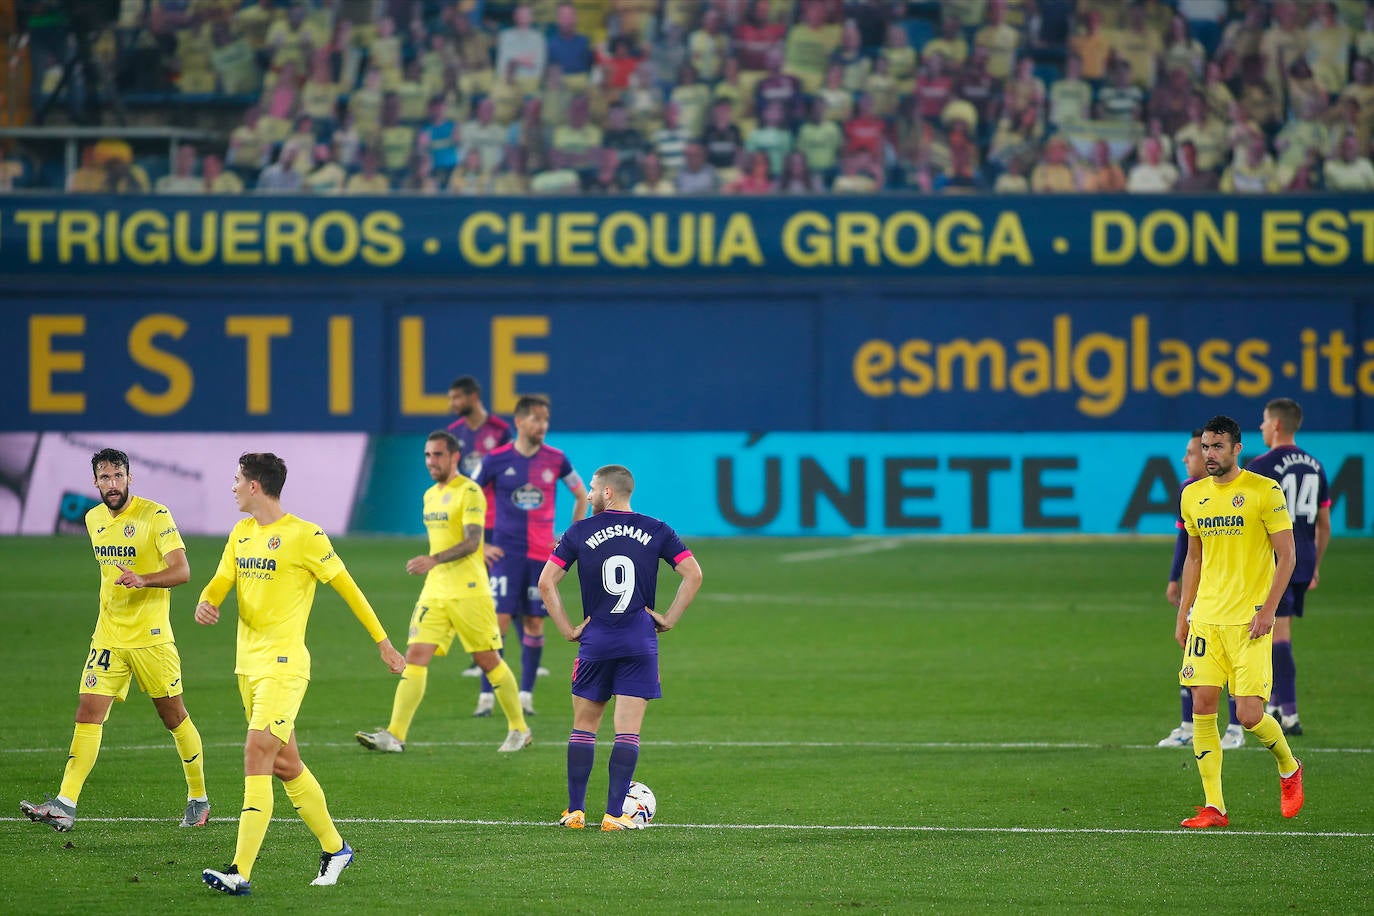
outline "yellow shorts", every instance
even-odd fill
[[[136,678],[141,690],[151,698],[178,697],[183,691],[180,657],[175,644],[171,642],[144,648],[107,648],[92,642],[82,676],[80,692],[90,694],[113,697],[121,702],[126,699],[131,679]]]
[[[417,603],[413,611],[409,631],[408,644],[433,644],[437,646],[436,654],[442,656],[447,654],[455,636],[459,638],[464,652],[471,653],[500,649],[503,644],[496,616],[494,602],[489,594],[484,593],[476,597],[460,599],[426,600]]]
[[[1250,638],[1249,625],[1219,625],[1195,623],[1190,625],[1179,682],[1184,686],[1226,686],[1234,697],[1251,696],[1269,698],[1272,680],[1272,633],[1257,639]]]
[[[294,729],[294,724],[309,684],[309,679],[303,677],[285,676],[258,676],[238,675],[239,686],[249,730],[268,730],[285,744],[289,742]]]

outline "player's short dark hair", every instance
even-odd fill
[[[448,452],[455,453],[460,450],[460,444],[454,435],[446,430],[435,430],[428,435],[427,442],[432,441],[440,441],[444,443]]]
[[[517,402],[512,415],[517,418],[527,415],[537,407],[551,408],[551,403],[550,399],[542,395],[527,395],[521,397]]]
[[[466,394],[474,394],[478,396],[482,396],[482,388],[476,379],[470,375],[466,375],[456,378],[449,387],[450,391],[458,390]]]
[[[1302,408],[1297,401],[1291,398],[1282,397],[1270,400],[1265,406],[1264,410],[1277,418],[1284,431],[1290,433],[1295,433],[1300,429],[1303,418]]]
[[[1232,444],[1239,444],[1242,440],[1241,428],[1238,423],[1231,417],[1224,415],[1216,415],[1207,421],[1202,428],[1202,432],[1210,432],[1216,435],[1229,435]]]
[[[93,476],[98,475],[98,466],[103,463],[123,468],[128,475],[130,467],[128,455],[123,451],[111,448],[106,448],[98,451],[92,456],[91,461]]]
[[[1200,438],[1204,430],[1200,427],[1198,428],[1194,428],[1190,434],[1190,438]]]
[[[244,479],[257,481],[268,497],[279,498],[287,476],[287,467],[282,459],[271,453],[243,453],[239,459],[239,465]]]
[[[593,476],[621,496],[628,496],[634,491],[634,477],[628,468],[622,465],[611,464],[601,466],[594,472]]]

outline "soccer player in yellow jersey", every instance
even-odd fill
[[[425,576],[425,583],[411,616],[405,671],[395,693],[390,724],[377,732],[357,732],[355,738],[366,748],[385,752],[402,753],[409,728],[426,690],[429,665],[435,655],[447,655],[455,636],[492,683],[497,700],[508,721],[508,736],[498,751],[517,752],[530,744],[532,739],[518,696],[518,686],[512,671],[499,653],[502,640],[483,556],[486,501],[482,488],[459,472],[460,446],[453,434],[443,430],[430,433],[424,446],[425,465],[435,483],[423,494],[423,519],[428,533],[430,553],[411,558],[405,566],[408,574]]]
[[[189,580],[190,570],[183,542],[168,507],[130,493],[131,475],[128,455],[107,447],[92,456],[93,480],[103,502],[86,513],[86,524],[101,574],[99,613],[82,677],[74,734],[59,794],[41,803],[21,802],[21,811],[33,821],[48,824],[61,833],[72,829],[79,794],[98,757],[104,724],[115,700],[125,701],[132,677],[148,695],[165,725],[170,730],[182,761],[188,789],[188,800],[181,827],[204,826],[209,816],[201,738],[183,703],[181,665],[170,625],[170,589]]]
[[[1202,426],[1201,445],[1207,476],[1187,485],[1180,495],[1181,515],[1189,538],[1175,636],[1185,651],[1179,681],[1193,692],[1193,749],[1204,788],[1205,804],[1181,824],[1189,829],[1227,826],[1228,818],[1222,792],[1222,746],[1216,720],[1221,688],[1229,685],[1241,724],[1275,756],[1280,778],[1281,814],[1288,819],[1297,815],[1303,804],[1302,765],[1293,755],[1279,723],[1263,709],[1272,680],[1271,640],[1276,612],[1296,563],[1291,520],[1282,489],[1274,480],[1242,469],[1237,462],[1242,447],[1240,426],[1230,417],[1216,416]]]
[[[273,812],[272,776],[282,779],[288,798],[321,845],[320,867],[311,885],[333,885],[355,855],[334,826],[321,785],[301,760],[295,736],[295,720],[310,680],[310,657],[304,639],[317,582],[326,582],[338,592],[377,644],[383,662],[394,674],[403,671],[404,659],[392,646],[379,620],[321,528],[284,511],[279,499],[287,474],[285,462],[271,453],[243,453],[232,489],[239,509],[249,514],[232,529],[216,573],[202,593],[194,615],[198,623],[211,626],[219,621],[219,606],[232,588],[238,590],[237,676],[248,725],[244,756],[245,790],[233,863],[221,871],[206,868],[201,877],[211,888],[235,895],[250,894],[250,876]]]

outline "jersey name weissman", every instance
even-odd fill
[[[593,549],[612,537],[623,536],[632,538],[642,544],[647,546],[651,540],[650,534],[635,526],[619,524],[615,524],[599,530],[585,540],[586,547]]]

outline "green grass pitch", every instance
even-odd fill
[[[319,849],[280,791],[249,899],[229,900],[203,887],[198,874],[231,858],[242,791],[243,718],[233,674],[233,614],[216,628],[197,627],[190,613],[223,548],[217,538],[191,541],[192,583],[174,592],[174,623],[187,681],[186,702],[204,738],[213,814],[206,830],[178,830],[185,789],[171,740],[137,687],[113,712],[72,833],[58,834],[19,816],[18,802],[56,792],[67,751],[79,677],[95,615],[96,570],[85,538],[4,539],[0,592],[0,777],[7,814],[0,816],[0,899],[6,912],[626,912],[1162,910],[1351,912],[1369,909],[1374,893],[1374,726],[1374,551],[1369,540],[1335,541],[1296,635],[1305,736],[1292,740],[1307,766],[1307,806],[1296,820],[1281,819],[1273,759],[1254,742],[1225,756],[1225,785],[1232,826],[1195,835],[1177,827],[1203,796],[1191,753],[1152,747],[1177,721],[1177,649],[1163,592],[1171,545],[1163,540],[1075,541],[695,541],[706,585],[679,628],[661,641],[665,698],[650,705],[637,777],[656,790],[660,811],[652,829],[624,835],[550,827],[565,804],[565,743],[571,719],[566,680],[575,648],[551,635],[536,696],[535,745],[520,754],[498,755],[504,720],[471,718],[476,682],[459,676],[464,658],[437,659],[404,755],[371,755],[353,742],[353,731],[386,724],[394,686],[366,635],[331,589],[321,588],[309,631],[315,678],[299,720],[299,742],[358,858],[335,888],[309,888]],[[336,546],[399,644],[420,583],[402,572],[420,540],[340,538]],[[602,813],[609,744],[601,744],[589,793],[590,820]],[[678,579],[664,568],[661,601]]]

